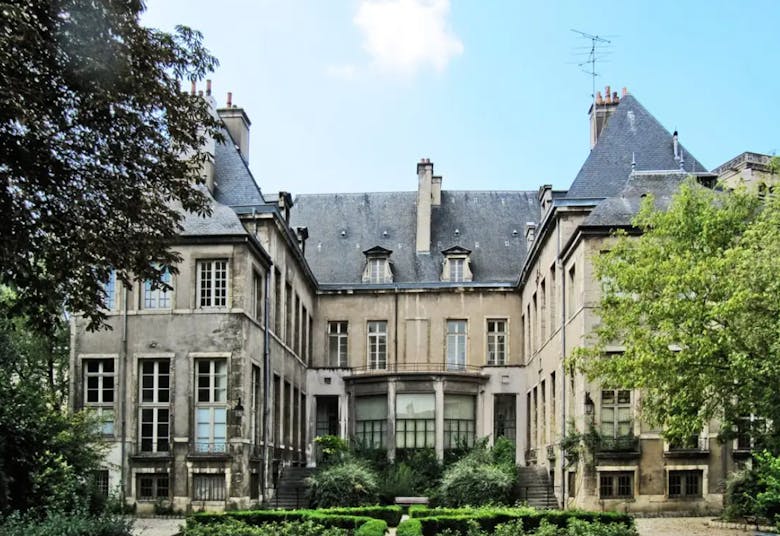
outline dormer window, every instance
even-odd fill
[[[393,280],[391,265],[389,258],[392,251],[378,246],[372,248],[363,252],[366,257],[366,263],[363,274],[362,281],[365,283],[374,284],[391,283]]]
[[[459,246],[455,246],[441,252],[445,256],[441,278],[442,281],[455,282],[465,282],[472,281],[473,277],[470,267],[470,255],[471,251]]]

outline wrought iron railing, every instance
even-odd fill
[[[600,439],[597,451],[602,452],[639,452],[639,438],[635,436],[622,436],[613,438],[605,437],[600,438]]]
[[[368,367],[355,367],[351,368],[352,374],[383,374],[401,372],[438,372],[461,373],[476,374],[481,373],[482,367],[480,366],[459,364],[441,363],[400,363],[396,364],[388,363],[384,368]]]

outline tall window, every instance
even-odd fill
[[[274,333],[281,338],[283,308],[282,295],[282,286],[281,273],[278,269],[274,269],[274,276]]]
[[[550,375],[550,425],[551,435],[554,436],[556,432],[557,428],[557,411],[556,374],[553,370]]]
[[[200,501],[220,501],[224,500],[226,496],[225,476],[224,472],[219,474],[193,474],[193,499]]]
[[[115,372],[113,359],[90,359],[84,361],[84,383],[85,405],[99,417],[101,432],[106,435],[114,435],[114,400]]]
[[[516,395],[512,394],[499,394],[494,396],[494,438],[503,437],[509,440],[513,443],[516,443]]]
[[[474,443],[475,433],[475,397],[466,395],[447,395],[444,399],[444,449],[463,449],[472,447]]]
[[[599,495],[601,499],[633,498],[634,493],[633,488],[634,472],[602,472],[599,476]]]
[[[226,401],[227,387],[227,364],[225,359],[204,359],[197,361],[197,395],[196,418],[196,439],[195,450],[199,452],[214,452],[219,453],[226,452],[226,423],[227,405]]]
[[[329,357],[329,366],[334,367],[342,367],[347,366],[348,360],[348,321],[333,321],[328,323]]]
[[[455,282],[462,282],[465,280],[464,275],[464,269],[465,259],[461,258],[453,258],[449,259],[450,271],[450,281]]]
[[[263,302],[264,298],[263,295],[264,291],[263,282],[263,276],[256,272],[253,272],[253,292],[252,315],[258,322],[263,323]]]
[[[614,438],[630,436],[633,432],[631,413],[632,413],[631,402],[631,390],[602,390],[601,397],[601,435],[608,438]]]
[[[137,500],[148,500],[169,499],[169,478],[168,474],[156,473],[137,474]]]
[[[545,380],[542,380],[539,387],[541,400],[539,407],[540,415],[540,445],[544,445],[547,443],[546,424],[547,424],[546,419],[547,410],[546,403],[546,384]]]
[[[165,359],[157,360],[141,360],[140,367],[140,387],[139,406],[140,444],[142,452],[167,452],[169,448],[169,421],[170,381],[169,360]]]
[[[293,323],[295,314],[293,308],[293,300],[292,285],[289,283],[285,283],[285,298],[286,302],[285,311],[285,318],[286,322],[285,329],[285,341],[288,347],[292,347],[293,331]]]
[[[294,351],[297,355],[301,356],[301,328],[302,322],[301,317],[300,300],[299,296],[295,293],[294,302],[294,313],[295,317],[293,320],[294,327],[293,338],[293,345]]]
[[[418,448],[435,447],[435,398],[433,393],[429,394],[396,394],[396,447],[401,449],[406,448]]]
[[[567,316],[570,317],[575,313],[575,308],[577,305],[577,298],[576,300],[577,292],[575,287],[576,275],[576,266],[572,265],[568,272],[567,291],[568,298],[567,301]]]
[[[447,363],[447,370],[464,370],[466,362],[467,320],[447,320],[447,337],[446,341]]]
[[[506,362],[506,349],[507,335],[506,328],[507,324],[505,319],[493,319],[487,321],[487,329],[488,359],[487,361],[489,365],[504,365]]]
[[[364,448],[377,449],[386,447],[387,418],[388,414],[387,405],[387,397],[383,395],[381,396],[359,397],[356,400],[355,437],[359,445]]]
[[[222,308],[227,307],[228,269],[228,261],[225,259],[218,259],[214,260],[201,260],[197,262],[197,290],[199,298],[198,303],[200,308]]]
[[[116,289],[117,283],[115,270],[111,270],[109,274],[108,280],[103,283],[103,287],[105,294],[103,302],[105,309],[114,310],[117,304],[116,299]]]
[[[145,281],[143,289],[143,305],[145,309],[167,309],[171,307],[171,292],[165,288],[153,288],[152,281]],[[161,275],[161,282],[162,282],[170,286],[172,279],[170,272],[166,269]]]
[[[668,496],[671,498],[696,497],[701,497],[702,493],[702,470],[685,470],[683,471],[669,471],[668,476]]]
[[[368,368],[372,370],[383,370],[387,368],[387,321],[370,321],[367,326],[368,330]]]

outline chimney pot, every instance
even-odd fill
[[[623,87],[622,90],[622,97],[623,97],[627,96],[628,92],[626,87]]]
[[[194,81],[193,79],[191,82],[191,90],[190,92],[193,97],[196,93],[197,88],[195,79]]]
[[[613,93],[613,101],[614,103],[618,103],[619,101],[618,93],[616,91],[614,92]]]
[[[198,92],[198,96],[201,97],[203,97],[204,93],[203,90],[199,90]]]
[[[207,96],[211,96],[212,88],[212,81],[207,79],[206,82],[206,94]]]
[[[606,87],[605,85],[605,95],[609,96],[610,94],[611,96],[611,86],[607,85]]]
[[[228,108],[232,107],[232,92],[228,92],[227,95],[227,106]]]
[[[602,91],[597,91],[596,96],[596,103],[599,105],[603,104],[603,98],[601,92]]]

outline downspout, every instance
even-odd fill
[[[556,227],[557,233],[557,252],[556,265],[560,267],[561,293],[561,340],[562,362],[561,373],[562,396],[561,444],[565,443],[566,437],[566,412],[567,408],[566,391],[568,380],[566,372],[566,276],[561,255],[561,229],[560,218],[556,215],[557,223]],[[568,476],[566,472],[566,462],[565,453],[561,450],[562,507],[566,510],[568,493]]]
[[[271,366],[270,359],[270,330],[269,332],[270,286],[271,264],[268,269],[267,275],[264,282],[264,312],[263,317],[264,328],[263,377],[264,388],[263,399],[262,435],[263,445],[263,498],[267,500],[269,463],[269,457],[270,453],[269,442],[270,400],[269,396],[271,377],[270,370]]]
[[[126,418],[127,394],[127,365],[128,343],[128,319],[129,295],[127,286],[123,284],[124,294],[123,304],[124,314],[122,327],[121,344],[121,358],[122,360],[120,392],[120,398],[122,405],[121,428],[121,437],[120,452],[121,464],[120,505],[124,510],[126,498],[126,481],[127,475],[126,446],[127,425]]]
[[[394,295],[394,335],[393,339],[394,351],[394,372],[398,372],[398,292],[399,290],[396,284]]]

